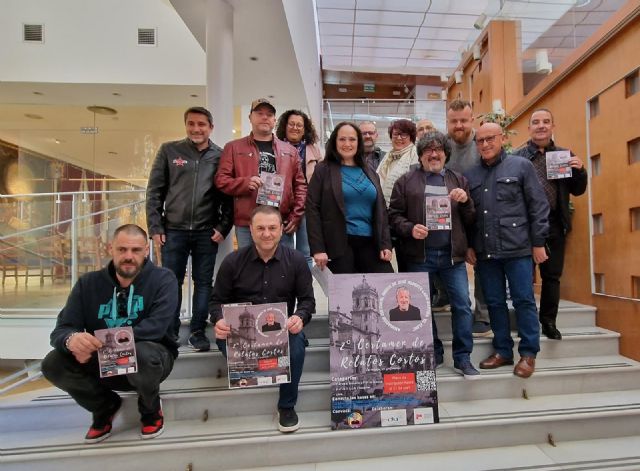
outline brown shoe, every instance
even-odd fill
[[[514,375],[524,378],[528,378],[534,373],[535,367],[535,357],[527,356],[522,356],[514,369]]]
[[[496,353],[494,353],[486,359],[481,362],[479,366],[482,369],[493,369],[498,368],[505,365],[513,365],[514,363],[513,359],[507,359]]]

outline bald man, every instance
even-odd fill
[[[520,359],[514,370],[514,374],[523,378],[531,377],[535,369],[535,358],[539,350],[540,336],[537,311],[532,284],[533,263],[539,264],[546,261],[545,242],[549,228],[548,220],[549,204],[532,163],[526,158],[507,154],[503,148],[504,138],[502,128],[496,123],[485,123],[476,131],[475,140],[481,160],[465,172],[476,209],[476,222],[467,256],[467,262],[475,265],[488,307],[493,337],[494,353],[479,364],[481,369],[491,369],[514,364],[513,355],[514,340],[511,336],[505,277],[508,282],[515,310],[520,341],[518,347]]]
[[[429,132],[437,130],[436,129],[432,121],[428,119],[420,119],[416,124],[416,141],[420,140],[424,136]]]

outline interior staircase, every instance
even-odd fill
[[[5,470],[138,470],[229,470],[233,469],[324,470],[388,469],[392,468],[466,470],[529,469],[640,469],[640,363],[619,355],[619,334],[595,326],[595,308],[563,301],[558,318],[563,341],[542,339],[534,376],[525,380],[512,375],[512,366],[483,372],[480,378],[470,382],[452,371],[450,313],[436,313],[439,332],[446,344],[445,366],[437,370],[440,423],[407,427],[330,431],[329,347],[326,300],[318,291],[318,313],[305,329],[309,342],[297,409],[302,424],[299,431],[287,435],[277,432],[276,417],[277,387],[228,391],[225,360],[217,350],[199,354],[184,348],[168,380],[162,386],[165,432],[159,438],[143,441],[138,437],[139,423],[135,396],[124,392],[124,404],[109,439],[97,445],[85,445],[82,441],[91,416],[56,388],[0,399],[0,469]],[[490,339],[475,339],[472,361],[477,364],[492,352]]]

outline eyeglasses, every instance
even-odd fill
[[[296,123],[287,123],[287,126],[292,129],[304,129],[304,124]]]
[[[405,133],[392,133],[391,137],[394,139],[405,139],[409,138],[409,134]]]
[[[435,154],[439,154],[439,153],[444,151],[444,148],[440,146],[438,146],[436,147],[426,148],[423,150],[423,154],[431,155],[435,153]]]
[[[476,144],[481,146],[482,145],[486,142],[488,144],[493,144],[495,140],[500,134],[499,134],[488,136],[484,138],[477,138],[476,136],[475,140]]]
[[[362,134],[364,136],[374,136],[376,133],[376,131],[363,131]]]

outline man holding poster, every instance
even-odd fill
[[[283,234],[283,223],[279,208],[268,206],[257,206],[252,212],[249,226],[252,240],[252,244],[228,255],[221,264],[211,296],[209,307],[218,347],[226,355],[226,340],[232,331],[223,318],[222,308],[224,304],[241,303],[261,304],[287,302],[288,317],[286,327],[289,333],[289,346],[291,377],[291,383],[280,384],[280,395],[278,403],[279,422],[278,427],[281,432],[293,432],[299,428],[298,417],[294,408],[297,401],[299,383],[303,369],[306,343],[303,328],[310,320],[315,310],[315,301],[310,270],[302,253],[281,244],[280,240]]]

